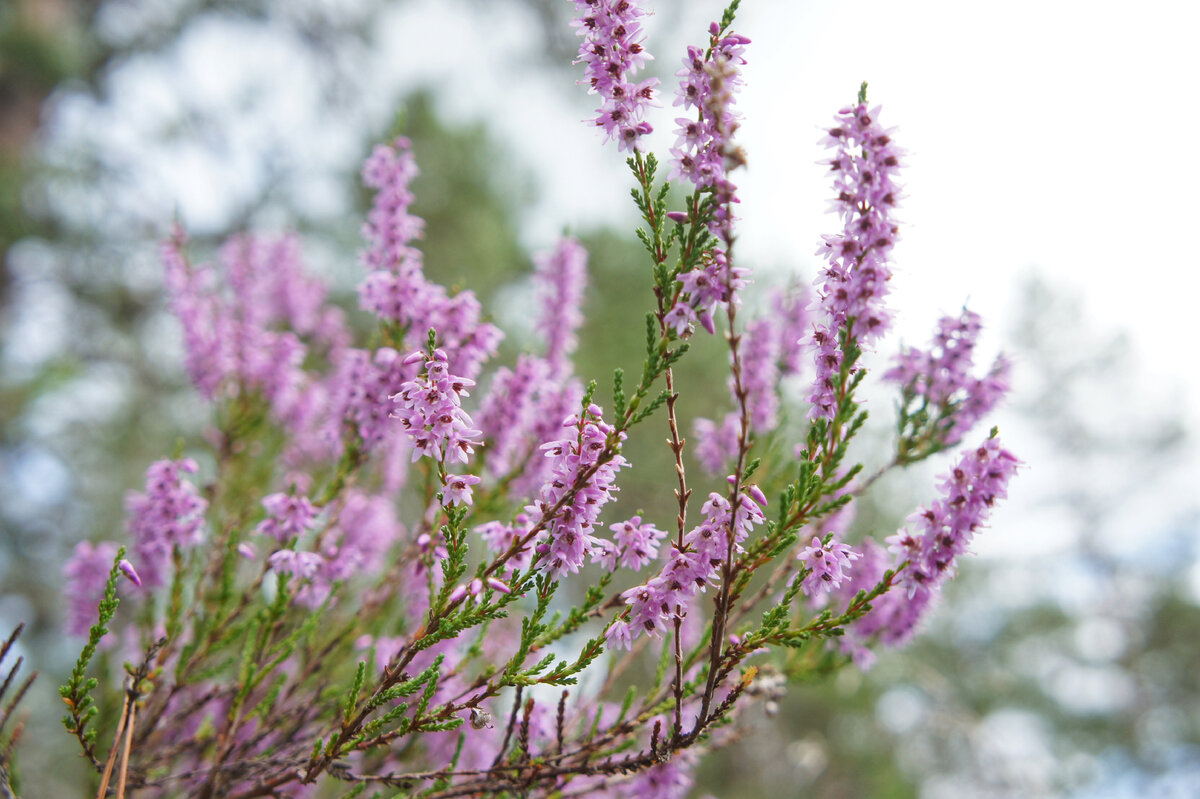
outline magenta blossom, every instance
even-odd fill
[[[831,591],[839,587],[847,577],[850,569],[850,563],[861,557],[848,545],[831,541],[824,545],[819,537],[814,537],[810,546],[798,554],[798,558],[809,570],[801,586],[807,595],[814,595],[820,590]]]
[[[126,499],[129,533],[140,575],[147,588],[163,585],[171,566],[173,548],[187,549],[196,547],[204,541],[204,514],[209,504],[199,494],[195,485],[183,476],[197,471],[197,463],[191,459],[157,461],[147,469],[145,493],[131,492]]]
[[[474,385],[474,381],[449,373],[447,353],[438,348],[426,362],[425,374],[405,383],[394,399],[397,405],[395,415],[413,444],[413,462],[424,456],[441,462],[454,461],[466,464],[475,447],[481,445],[481,431],[475,429],[469,416],[461,406],[461,398],[469,395],[468,389]],[[404,360],[414,363],[425,356],[418,351]]]
[[[282,544],[300,536],[312,526],[318,513],[317,509],[306,496],[283,493],[275,493],[264,498],[261,503],[267,511],[267,517],[255,528],[255,532],[272,537]]]
[[[571,24],[583,38],[576,63],[585,63],[585,80],[591,92],[600,95],[603,104],[596,110],[594,124],[604,130],[606,140],[616,139],[621,150],[636,149],[641,136],[652,131],[651,125],[643,119],[646,107],[654,102],[654,91],[659,81],[653,77],[634,84],[632,77],[652,56],[644,49],[640,18],[647,14],[636,0],[575,0],[578,16]]]
[[[461,475],[447,474],[443,491],[442,503],[446,506],[457,505],[463,505],[468,506],[472,504],[472,487],[480,482],[480,478],[473,475]]]

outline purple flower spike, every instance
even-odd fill
[[[426,363],[426,373],[403,384],[401,391],[393,397],[397,404],[395,415],[413,444],[413,462],[426,455],[440,462],[454,461],[466,464],[475,447],[481,445],[481,431],[474,429],[471,418],[461,407],[461,398],[469,395],[468,389],[474,386],[473,380],[450,374],[447,363],[448,355],[439,348]]]
[[[327,560],[317,553],[284,549],[273,553],[268,559],[269,566],[276,574],[289,575],[296,581],[292,586],[295,591],[293,598],[297,604],[310,610],[318,608],[329,598],[332,587],[327,571]]]
[[[364,184],[377,191],[363,232],[368,243],[362,258],[370,272],[359,288],[360,307],[375,313],[380,319],[406,329],[406,345],[415,348],[422,347],[429,329],[436,329],[456,373],[476,377],[484,361],[495,353],[502,335],[498,328],[481,322],[482,307],[472,291],[464,291],[451,296],[444,287],[428,280],[423,273],[422,253],[413,244],[423,234],[423,220],[408,213],[414,198],[409,185],[418,172],[409,139],[400,137],[389,146],[378,145],[363,166]]]
[[[903,386],[906,397],[922,398],[932,407],[940,410],[938,429],[943,444],[952,445],[960,442],[964,435],[1004,397],[1008,390],[1010,363],[1003,355],[998,356],[988,374],[981,378],[971,376],[976,340],[982,326],[978,315],[964,308],[958,317],[946,316],[940,320],[938,330],[928,351],[908,347],[896,358],[895,365],[883,377]]]
[[[841,110],[823,142],[837,152],[828,162],[833,173],[835,198],[832,204],[843,224],[842,232],[825,237],[818,253],[827,259],[818,293],[821,316],[812,335],[817,367],[809,417],[831,419],[836,412],[837,402],[831,391],[841,359],[834,363],[833,351],[839,349],[838,335],[841,330],[864,346],[879,340],[891,323],[885,303],[891,272],[888,259],[899,232],[892,214],[900,198],[900,187],[894,182],[904,152],[893,143],[890,132],[878,124],[879,109],[860,104]]]
[[[653,104],[657,79],[651,78],[635,84],[630,77],[652,58],[643,48],[641,24],[637,21],[647,13],[639,7],[637,0],[575,0],[578,16],[571,24],[583,38],[576,63],[585,63],[585,82],[590,85],[590,92],[601,95],[602,104],[596,111],[594,124],[604,130],[606,140],[616,139],[621,150],[637,150],[639,138],[653,129],[643,118],[647,106]]]
[[[302,495],[293,495],[285,493],[275,493],[264,498],[261,503],[269,515],[255,528],[255,532],[272,537],[282,544],[300,536],[312,526],[318,513],[317,509],[308,498]]]
[[[634,516],[627,521],[611,525],[609,529],[614,532],[614,541],[619,552],[614,554],[614,561],[618,561],[622,567],[638,570],[643,566],[652,561],[658,556],[659,541],[667,536],[667,532],[657,529],[652,523],[643,523],[640,516]],[[609,568],[615,568],[615,563]]]
[[[848,646],[858,659],[863,643],[876,635],[886,645],[897,646],[910,639],[920,621],[937,601],[942,584],[953,575],[958,557],[967,552],[974,534],[986,521],[997,500],[1007,497],[1007,484],[1020,466],[1020,461],[1002,446],[997,438],[990,438],[978,447],[964,452],[940,483],[941,495],[927,508],[920,508],[908,518],[911,526],[886,539],[893,556],[889,564],[887,551],[868,539],[863,546],[864,562],[836,594],[846,601],[858,590],[868,589],[877,583],[886,568],[899,568],[899,586],[873,601],[874,609],[851,627]]]
[[[552,465],[549,480],[542,486],[539,499],[525,509],[529,516],[547,518],[548,544],[546,570],[555,577],[578,572],[587,557],[602,558],[607,549],[597,544],[598,540],[593,534],[594,527],[603,508],[616,494],[616,473],[628,463],[621,455],[613,455],[604,463],[600,459],[607,449],[607,441],[614,428],[603,421],[600,408],[592,404],[579,416],[568,417],[561,426],[570,431],[566,437],[542,445],[541,449]],[[550,510],[567,499],[556,515],[550,518]]]
[[[631,641],[644,633],[653,637],[669,629],[676,618],[683,618],[689,605],[698,593],[717,581],[731,545],[734,553],[744,552],[742,545],[754,527],[765,521],[757,496],[739,492],[737,511],[731,514],[730,500],[720,494],[711,493],[702,508],[704,521],[685,535],[682,549],[676,546],[672,547],[666,564],[657,576],[624,592],[622,596],[630,607],[628,634]],[[623,640],[624,630],[610,628],[608,636]],[[727,536],[733,530],[733,542]]]
[[[547,346],[545,358],[556,376],[570,373],[569,358],[577,346],[577,332],[583,321],[581,307],[587,280],[587,265],[588,253],[576,239],[564,236],[552,252],[535,255],[534,259],[536,267],[535,282],[538,288],[541,310],[536,326],[543,336]]]
[[[714,217],[709,226],[712,233],[728,242],[731,237],[732,217],[730,207],[737,202],[736,187],[728,178],[728,173],[745,163],[744,153],[732,143],[732,138],[740,123],[741,116],[734,109],[735,95],[742,85],[742,79],[738,68],[746,63],[743,52],[750,39],[733,34],[717,39],[721,27],[715,21],[710,28],[711,41],[709,49],[690,45],[683,61],[684,68],[675,74],[681,78],[674,105],[697,111],[695,118],[677,118],[677,140],[671,151],[674,168],[670,178],[686,178],[699,189],[713,189],[715,204]]]
[[[208,506],[193,483],[183,478],[183,473],[196,473],[197,465],[192,459],[156,461],[147,469],[145,493],[130,493],[126,499],[128,527],[135,557],[145,586],[149,588],[163,585],[171,565],[173,548],[190,549],[202,543],[204,538],[204,514]]]

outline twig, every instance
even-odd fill
[[[132,739],[136,713],[136,703],[131,701],[129,705],[129,713],[125,729],[124,744],[122,748],[120,767],[118,772],[117,793],[117,799],[125,799],[125,793],[129,760],[132,747]]]

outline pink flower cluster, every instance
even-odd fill
[[[636,149],[639,137],[652,131],[651,125],[644,120],[645,110],[654,100],[654,90],[658,83],[657,78],[650,78],[635,84],[630,77],[653,58],[643,47],[640,18],[647,15],[636,0],[574,0],[578,16],[571,24],[583,38],[576,63],[585,63],[585,80],[591,93],[599,94],[603,102],[596,112],[595,125],[604,129],[606,140],[616,139],[621,150]]]
[[[807,366],[808,344],[808,333],[811,320],[810,308],[811,300],[810,293],[806,287],[792,286],[787,289],[774,292],[771,301],[772,312],[769,317],[778,329],[780,356],[780,374],[784,377],[800,374]]]
[[[639,570],[658,556],[659,541],[668,534],[648,522],[643,523],[641,516],[633,516],[629,520],[610,525],[609,529],[614,532],[613,541],[599,540],[599,544],[604,551],[601,560],[603,567],[610,571],[614,571],[618,565],[635,571]]]
[[[222,287],[221,274],[212,266],[191,267],[183,256],[185,236],[179,230],[162,248],[170,309],[180,318],[184,333],[185,365],[190,378],[207,400],[246,390],[260,391],[280,418],[287,416],[300,397],[304,379],[300,365],[308,350],[302,336],[323,347],[343,346],[348,339],[341,310],[325,305],[326,286],[304,274],[295,237],[287,236],[276,239],[235,235],[222,247],[220,261],[228,291]]]
[[[693,436],[695,443],[693,454],[704,470],[710,475],[716,475],[726,470],[729,464],[736,455],[740,428],[740,415],[736,412],[728,412],[719,423],[706,418],[696,418],[693,422]]]
[[[668,761],[656,764],[635,776],[631,783],[608,792],[608,797],[621,797],[632,796],[641,799],[685,799],[696,781],[693,773],[700,759],[695,750],[686,749],[678,752]]]
[[[283,545],[302,535],[312,526],[318,513],[317,509],[306,496],[279,492],[269,495],[261,501],[267,512],[266,518],[255,528],[254,532],[271,537]]]
[[[685,336],[697,320],[710,335],[715,332],[713,314],[716,309],[731,301],[738,304],[738,293],[747,283],[748,270],[738,267],[731,267],[723,251],[715,247],[705,258],[704,265],[679,275],[677,279],[681,286],[679,298],[664,317],[665,324],[674,330],[677,336]]]
[[[733,531],[732,552],[743,552],[741,544],[755,526],[763,523],[767,498],[757,486],[749,486],[738,492],[738,505],[736,513],[731,513],[730,499],[712,492],[701,509],[705,520],[685,535],[683,547],[673,546],[660,573],[645,583],[625,591],[622,595],[630,609],[628,621],[623,618],[614,621],[605,634],[609,647],[629,649],[636,638],[643,634],[654,636],[666,631],[676,618],[682,618],[695,595],[717,580],[730,550],[729,532]]]
[[[802,583],[802,588],[806,594],[811,596],[822,590],[831,591],[841,586],[842,582],[847,579],[851,563],[861,557],[848,545],[834,541],[824,544],[819,537],[814,537],[810,546],[799,553],[797,557],[809,571]]]
[[[312,551],[281,549],[269,555],[267,562],[273,572],[292,577],[293,600],[300,606],[315,610],[329,598],[334,583],[347,580],[359,575],[377,573],[384,565],[384,555],[403,534],[403,528],[396,519],[393,503],[389,499],[351,489],[333,510],[335,521],[318,538]],[[298,518],[304,516],[304,501],[287,505],[287,510],[296,510]],[[264,500],[264,505],[273,498],[287,495],[273,495]]]
[[[605,551],[592,533],[601,511],[616,493],[616,473],[628,463],[620,454],[610,455],[607,441],[615,429],[603,421],[601,409],[593,403],[581,414],[567,417],[561,427],[573,432],[569,437],[543,444],[541,448],[551,465],[551,476],[542,487],[539,499],[525,509],[533,517],[547,519],[547,542],[539,545],[539,551],[545,553],[547,570],[554,578],[579,571],[588,555],[597,558]]]
[[[486,452],[486,468],[491,475],[500,478],[528,460],[535,444],[530,441],[530,433],[542,415],[540,408],[541,400],[549,386],[550,366],[545,360],[533,355],[521,354],[514,368],[502,367],[495,372],[488,393],[484,398],[475,417],[478,425],[489,442]],[[557,416],[561,420],[570,410]]]
[[[447,474],[443,491],[442,504],[448,507],[453,505],[470,506],[473,501],[473,487],[481,482],[481,478],[473,475],[463,475]]]
[[[138,570],[147,588],[163,585],[171,567],[173,548],[188,549],[203,543],[204,538],[204,514],[209,503],[200,496],[194,484],[184,478],[183,474],[194,474],[198,467],[191,458],[179,460],[159,460],[147,469],[145,492],[131,492],[126,499],[129,534]]]
[[[421,252],[410,244],[421,234],[424,222],[408,213],[413,197],[408,185],[418,172],[408,140],[400,136],[391,146],[377,146],[364,165],[362,174],[366,186],[377,190],[364,230],[368,243],[362,259],[371,271],[359,290],[360,305],[385,321],[399,325],[406,333],[406,345],[413,348],[423,346],[429,329],[435,329],[455,371],[470,377],[477,376],[483,363],[496,352],[503,333],[493,325],[481,322],[482,309],[473,292],[467,290],[450,297],[445,288],[426,279],[423,272]]]
[[[310,610],[320,607],[330,596],[332,584],[327,574],[328,562],[320,554],[313,552],[282,549],[273,553],[268,559],[268,563],[273,573],[292,577],[292,597],[297,604]]]
[[[508,552],[519,541],[523,540],[533,528],[533,521],[527,513],[522,512],[517,514],[512,524],[506,524],[497,520],[490,521],[475,528],[476,532],[480,534],[489,550],[496,554]],[[535,542],[528,542],[505,561],[504,568],[506,572],[518,571],[527,568],[531,563],[535,546]]]
[[[291,463],[328,459],[340,455],[347,422],[361,437],[367,450],[381,449],[386,442],[396,442],[398,434],[390,431],[391,396],[416,370],[404,368],[396,351],[386,347],[372,352],[347,347],[350,337],[340,309],[326,303],[326,285],[304,273],[294,238],[233,237],[221,250],[220,271],[213,266],[191,267],[182,256],[183,236],[180,232],[162,247],[171,307],[182,323],[188,373],[205,398],[216,400],[247,391],[259,392],[270,404],[272,414],[292,436],[284,459]],[[327,352],[333,368],[326,374],[304,370],[302,363],[312,351]]]
[[[796,373],[802,366],[802,354],[806,340],[801,338],[808,319],[804,292],[793,290],[786,292],[775,292],[772,298],[773,313],[763,315],[747,323],[741,338],[743,344],[741,352],[742,385],[745,390],[751,430],[759,434],[765,434],[775,429],[778,423],[780,378]],[[741,416],[736,412],[729,412],[720,423],[698,417],[693,424],[696,457],[709,474],[716,475],[725,470],[736,451]],[[730,394],[736,402],[732,377],[729,381]]]
[[[424,456],[440,462],[455,461],[465,464],[476,446],[481,446],[481,431],[475,429],[469,416],[461,406],[461,398],[469,395],[467,389],[474,385],[474,381],[450,374],[446,351],[437,348],[425,363],[425,373],[403,384],[400,391],[394,398],[397,406],[394,413],[413,445],[413,462]],[[415,352],[405,359],[406,364],[417,363],[426,357],[424,353]]]
[[[563,237],[553,251],[535,254],[535,283],[538,289],[541,313],[535,325],[546,343],[546,359],[554,375],[568,374],[572,368],[569,359],[578,345],[577,332],[584,320],[581,306],[587,281],[587,251],[575,238]]]
[[[881,337],[891,322],[884,303],[891,274],[887,259],[899,232],[892,215],[901,193],[895,181],[902,153],[878,122],[879,108],[869,109],[862,103],[841,110],[823,142],[838,151],[828,163],[835,175],[833,204],[844,226],[841,233],[824,237],[824,243],[818,252],[828,260],[819,291],[820,308],[825,319],[815,327],[812,338],[816,354],[817,375],[811,399],[811,418],[832,418],[837,411],[836,374],[843,364],[838,334],[841,330],[861,344],[869,344]]]
[[[549,477],[550,461],[536,456],[538,446],[558,436],[560,421],[578,409],[583,392],[580,381],[572,376],[573,368],[570,358],[577,344],[577,332],[583,318],[581,308],[587,277],[587,252],[574,238],[561,239],[554,250],[536,255],[534,281],[538,291],[540,312],[534,324],[545,344],[545,357],[522,353],[513,368],[503,367],[496,371],[475,418],[487,441],[486,471],[497,479],[508,478],[511,497],[524,498],[536,492]]]
[[[323,551],[328,561],[328,577],[333,580],[344,580],[356,575],[375,574],[387,565],[385,558],[386,552],[404,535],[404,528],[396,518],[394,502],[388,496],[370,494],[353,489],[348,491],[337,509],[335,521],[323,537],[326,541]]]
[[[394,447],[398,438],[403,438],[391,417],[394,406],[393,396],[401,390],[404,384],[416,376],[418,365],[409,362],[392,347],[381,347],[373,351],[351,348],[338,352],[335,357],[335,370],[324,383],[327,394],[323,435],[326,444],[335,444],[329,448],[338,452],[344,425],[351,425],[368,451]]]
[[[869,590],[881,579],[886,569],[904,567],[899,573],[899,590],[892,590],[873,601],[873,610],[852,625],[848,632],[847,646],[862,663],[870,659],[864,644],[875,635],[887,645],[900,645],[911,637],[918,623],[937,598],[942,584],[953,575],[957,558],[966,553],[975,533],[986,521],[996,501],[1006,497],[1008,484],[1021,462],[1002,446],[997,438],[990,438],[979,446],[963,453],[938,485],[942,495],[927,508],[921,508],[908,519],[914,529],[903,529],[887,539],[892,558],[870,538],[861,547],[863,562],[855,567],[851,580],[844,584],[838,595],[847,600],[860,590]]]
[[[921,509],[910,519],[917,525],[917,532],[900,532],[888,539],[889,547],[910,562],[904,579],[911,593],[939,584],[952,575],[955,559],[966,552],[973,535],[989,514],[996,500],[1007,497],[1007,484],[1019,466],[1019,461],[1009,452],[1001,447],[998,439],[990,438],[976,449],[966,451],[938,486],[944,495],[927,509]]]
[[[710,27],[711,42],[708,49],[689,45],[683,68],[675,74],[681,78],[674,105],[696,110],[696,119],[677,118],[677,140],[671,151],[674,168],[671,178],[685,177],[699,189],[712,189],[714,194],[714,215],[709,227],[712,233],[728,241],[729,225],[732,221],[731,206],[737,202],[736,187],[728,178],[728,172],[744,163],[744,155],[731,142],[741,118],[734,109],[735,95],[743,83],[738,67],[745,64],[744,51],[749,38],[732,33],[720,38],[721,26],[715,22]]]
[[[981,378],[972,377],[973,355],[977,338],[982,326],[978,315],[966,309],[957,317],[945,316],[940,320],[937,331],[928,351],[907,347],[896,359],[895,364],[883,378],[899,383],[907,394],[924,399],[930,406],[943,414],[943,443],[950,445],[958,443],[967,432],[1000,401],[1007,392],[1010,367],[1009,360],[1000,354],[987,374]]]

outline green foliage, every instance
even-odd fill
[[[105,585],[103,596],[98,606],[98,621],[89,630],[88,640],[83,647],[67,682],[59,688],[59,693],[70,712],[61,720],[67,731],[76,736],[88,750],[94,742],[98,731],[89,724],[99,712],[91,693],[99,684],[96,678],[86,676],[90,664],[100,642],[108,632],[108,625],[115,616],[119,601],[117,594],[117,583],[121,576],[119,564],[125,555],[125,547],[118,550]]]

